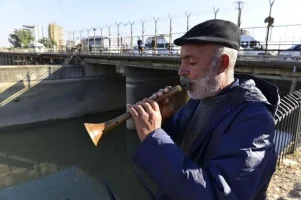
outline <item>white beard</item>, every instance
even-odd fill
[[[191,90],[188,91],[190,98],[195,99],[204,99],[208,97],[214,96],[218,91],[221,85],[221,78],[218,74],[217,72],[217,68],[213,65],[212,65],[209,70],[207,74],[205,74],[197,79],[198,80],[189,81],[192,82]]]

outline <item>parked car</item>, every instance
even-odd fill
[[[294,45],[288,49],[284,51],[282,51],[278,54],[284,59],[287,59],[300,60],[301,54],[301,44],[297,44],[295,45]]]

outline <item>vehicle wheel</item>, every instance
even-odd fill
[[[257,58],[264,58],[264,53],[259,53],[257,56]]]

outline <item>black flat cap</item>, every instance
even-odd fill
[[[184,44],[189,44],[210,43],[219,44],[224,46],[238,50],[239,50],[240,46],[240,38],[241,36],[239,27],[235,24],[229,21],[222,20],[218,19],[212,19],[214,20],[209,20],[199,24],[193,27],[189,30],[181,37],[174,40],[174,44],[180,46]]]

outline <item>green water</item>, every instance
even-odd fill
[[[135,131],[128,131],[125,127],[125,123],[109,132],[101,141],[98,147],[94,146],[83,125],[86,122],[96,123],[106,121],[122,114],[126,111],[124,109],[115,111],[90,115],[73,119],[53,121],[45,123],[40,123],[26,127],[10,130],[1,131],[0,138],[0,189],[4,189],[21,184],[25,184],[32,180],[47,176],[68,168],[75,166],[98,181],[106,181],[110,186],[116,196],[120,199],[148,199],[148,195],[132,170],[134,164],[131,159],[133,154],[140,142]],[[150,185],[152,183],[144,176]],[[153,184],[151,189],[155,190]]]

